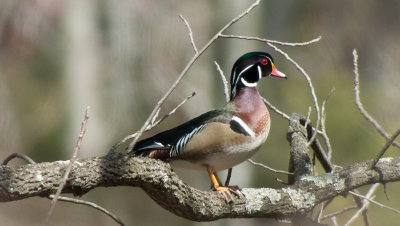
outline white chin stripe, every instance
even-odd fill
[[[236,116],[233,116],[232,119],[233,120],[239,124],[251,137],[255,137],[255,135],[254,131],[251,130],[243,120]]]
[[[257,86],[257,82],[253,83],[250,83],[246,81],[242,78],[241,77],[241,82],[247,87],[256,87]]]
[[[258,75],[259,79],[257,80],[261,80],[262,76],[262,70],[260,66],[258,65],[257,67],[258,71]]]

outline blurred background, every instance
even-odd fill
[[[0,160],[15,152],[25,153],[38,162],[69,159],[74,148],[86,107],[91,106],[91,113],[79,158],[105,155],[112,145],[139,129],[158,101],[165,93],[194,54],[190,44],[187,29],[177,15],[181,14],[190,22],[196,44],[199,49],[220,29],[250,5],[254,1],[228,0],[187,1],[135,0],[65,1],[33,0],[24,1],[0,0]],[[288,42],[303,42],[322,36],[321,42],[303,47],[281,47],[311,75],[320,104],[332,88],[337,88],[327,102],[327,131],[332,143],[334,164],[343,166],[375,157],[385,142],[370,124],[361,116],[354,103],[353,48],[358,50],[362,102],[371,115],[391,134],[399,127],[400,65],[400,2],[392,0],[386,1],[359,0],[351,1],[276,1],[264,0],[256,9],[229,29],[226,34],[254,36]],[[304,78],[286,59],[263,44],[252,41],[219,39],[202,55],[163,106],[160,115],[166,114],[194,90],[197,95],[161,124],[143,136],[149,136],[177,125],[206,111],[223,106],[225,102],[223,87],[214,63],[218,61],[228,78],[234,60],[244,53],[255,50],[271,52],[279,70],[288,75],[289,80],[267,79],[259,83],[259,92],[281,110],[287,113],[298,112],[305,114],[313,103]],[[217,226],[240,225],[285,225],[272,219],[223,219],[215,222],[197,223],[175,216],[157,205],[139,188],[125,187],[96,188],[81,198],[97,203],[117,215],[128,225],[213,225]],[[272,112],[272,125],[270,135],[266,143],[252,159],[277,169],[284,170],[288,169],[289,147],[286,137],[288,122]],[[25,200],[0,204],[0,225],[42,225],[50,203],[46,198],[31,198]],[[117,225],[102,213],[88,207],[58,202],[49,225]],[[286,180],[285,176],[275,174],[245,162],[234,168],[231,183],[244,187],[283,187],[275,178]],[[371,225],[395,225],[400,219],[398,214],[371,204],[369,210]],[[382,188],[378,189],[375,200],[400,210],[399,183],[387,184],[388,201]],[[206,172],[185,171],[177,169],[177,173],[189,184],[200,189],[209,190],[210,183]],[[351,197],[337,197],[325,213],[333,212],[354,204]],[[341,215],[338,219],[339,224],[346,222],[355,211]],[[390,148],[385,156],[398,156],[399,149]],[[25,164],[19,160],[13,160],[10,165]],[[358,219],[353,225],[362,225],[362,220]],[[364,195],[367,187],[359,189]],[[318,173],[324,173],[318,166]]]

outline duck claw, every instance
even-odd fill
[[[230,203],[235,201],[235,196],[239,199],[243,199],[244,197],[243,193],[240,190],[238,186],[218,186],[220,187],[216,187],[215,190],[221,193],[224,197],[227,203]]]

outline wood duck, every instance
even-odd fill
[[[214,189],[221,192],[227,202],[234,201],[232,193],[240,197],[243,196],[237,187],[229,186],[222,186],[216,172],[228,169],[250,158],[266,140],[270,129],[270,118],[268,110],[256,88],[257,83],[262,77],[273,76],[287,78],[286,75],[277,70],[270,54],[262,52],[249,52],[240,57],[233,66],[230,81],[230,100],[224,108],[207,112],[181,125],[138,142],[131,151],[137,156],[145,156],[169,162],[172,166],[196,170],[207,170]]]

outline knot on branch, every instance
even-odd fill
[[[289,184],[293,184],[295,181],[299,180],[301,176],[311,175],[311,164],[310,159],[308,154],[307,135],[307,131],[305,127],[304,128],[305,117],[298,113],[292,113],[289,123],[289,128],[287,134],[287,138],[290,144],[290,154],[289,171],[295,173],[289,176],[288,180]]]

